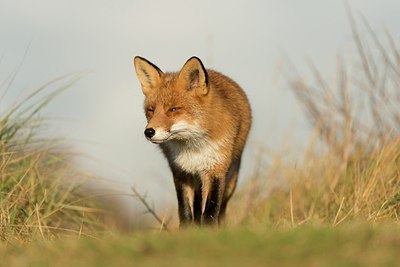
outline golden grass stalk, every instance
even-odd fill
[[[386,33],[386,38],[383,42],[363,17],[362,21],[368,35],[363,37],[349,7],[348,9],[349,19],[358,59],[351,70],[340,55],[337,61],[336,82],[329,84],[320,72],[318,67],[310,62],[310,66],[315,83],[308,83],[300,75],[291,80],[291,86],[298,100],[302,105],[317,137],[312,139],[300,163],[294,163],[278,155],[272,155],[273,159],[265,172],[258,172],[237,195],[237,202],[240,212],[235,212],[237,216],[234,223],[263,223],[288,227],[305,223],[316,223],[336,226],[349,221],[365,221],[373,223],[386,221],[399,223],[400,198],[400,52],[390,34]]]
[[[21,242],[29,240],[38,236],[45,240],[61,234],[91,235],[94,229],[100,229],[97,207],[79,192],[80,186],[87,177],[83,175],[70,164],[71,153],[60,147],[60,140],[41,136],[40,131],[44,126],[44,119],[40,117],[40,112],[51,100],[76,82],[80,75],[66,75],[46,84],[10,108],[1,111],[0,116],[0,240],[8,242],[16,241]],[[57,86],[60,82],[64,83],[55,89],[50,87]]]

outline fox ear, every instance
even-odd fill
[[[179,74],[179,79],[183,80],[189,90],[195,90],[199,95],[203,96],[208,94],[208,79],[207,72],[204,66],[199,58],[193,56],[185,63],[181,70]]]
[[[147,95],[151,93],[153,89],[157,87],[161,81],[161,77],[163,73],[158,67],[150,62],[144,58],[137,56],[134,59],[134,64],[137,76],[141,84],[143,93],[147,96]]]

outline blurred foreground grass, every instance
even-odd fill
[[[267,227],[245,227],[215,230],[216,229],[190,229],[171,234],[165,233],[140,233],[125,235],[104,236],[99,240],[87,238],[79,239],[64,239],[51,242],[34,242],[27,246],[3,247],[0,251],[0,257],[7,266],[138,266],[398,266],[400,241],[400,227],[396,225],[382,225],[378,227],[362,224],[352,224],[337,228],[304,226],[291,229],[279,229]]]
[[[40,238],[47,240],[57,236],[66,235],[90,235],[96,230],[100,230],[102,226],[98,218],[100,211],[99,206],[90,200],[90,196],[81,193],[81,186],[88,177],[71,165],[71,160],[74,155],[62,145],[62,140],[45,135],[46,120],[39,114],[42,110],[53,98],[72,85],[78,79],[80,75],[67,75],[51,81],[8,108],[3,105],[0,111],[0,241],[8,243],[21,243]],[[2,88],[5,93],[11,87],[15,74],[9,76],[9,80],[1,83],[7,87]]]

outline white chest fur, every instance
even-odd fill
[[[173,162],[179,167],[186,172],[190,173],[195,174],[202,171],[210,170],[224,158],[224,154],[220,152],[222,142],[212,142],[204,139],[202,140],[190,141],[174,140],[166,144],[171,154]]]

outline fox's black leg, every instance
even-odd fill
[[[232,196],[235,190],[237,182],[238,177],[238,173],[240,166],[240,158],[239,158],[231,164],[231,165],[228,172],[226,181],[225,190],[220,210],[219,219],[219,224],[223,223],[225,219],[226,210],[228,202]]]
[[[190,201],[186,195],[182,186],[177,186],[176,189],[178,204],[178,210],[179,216],[180,226],[184,226],[192,223],[193,219],[191,208]]]
[[[174,179],[177,196],[178,204],[178,210],[179,216],[180,226],[184,226],[193,223],[193,210],[194,192],[194,188],[192,183],[190,183],[191,178],[183,176],[175,176]]]
[[[199,189],[195,191],[193,207],[194,215],[194,223],[198,225],[202,224],[201,223],[202,213],[201,205],[202,201],[201,186]]]
[[[219,216],[223,197],[225,189],[225,181],[226,180],[215,177],[213,177],[210,182],[209,188],[210,188],[209,192],[208,192],[203,215],[203,224],[212,225],[217,225],[219,221]]]

